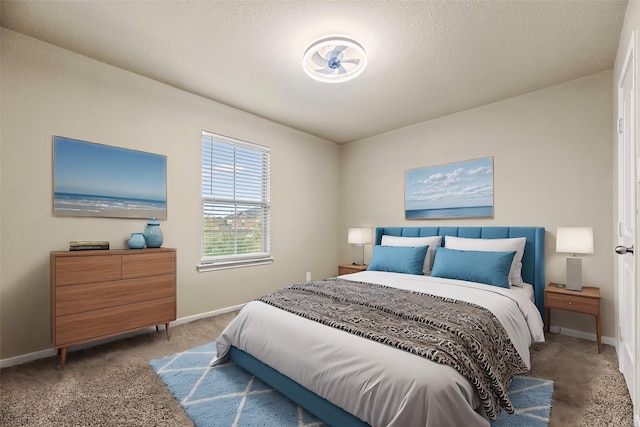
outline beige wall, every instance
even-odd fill
[[[67,250],[69,240],[110,240],[112,248],[123,248],[130,233],[143,230],[146,220],[52,217],[52,134],[166,155],[168,160],[168,220],[161,223],[166,246],[178,249],[178,317],[194,315],[243,303],[287,283],[304,280],[306,270],[315,278],[337,274],[337,257],[339,147],[334,144],[47,44],[2,28],[0,86],[1,90],[0,203],[0,359],[51,348],[49,313],[49,250]],[[196,273],[200,252],[200,197],[199,188],[200,134],[202,129],[272,147],[272,252],[275,262],[271,265],[203,273]]]
[[[611,75],[608,71],[528,94],[362,140],[343,147],[341,173],[341,258],[342,262],[351,260],[351,247],[346,244],[346,229],[353,226],[444,225],[478,225],[543,226],[547,230],[545,238],[546,280],[565,282],[565,254],[555,254],[555,235],[557,226],[590,226],[594,228],[595,253],[583,257],[584,284],[598,286],[602,289],[602,331],[605,336],[615,337],[614,288],[612,258],[612,157],[613,153]],[[403,208],[404,186],[404,172],[408,169],[478,158],[494,156],[494,220],[453,220],[405,221]],[[554,311],[552,324],[595,334],[595,321],[590,316]]]
[[[627,55],[628,48],[631,42],[633,35],[633,31],[636,31],[635,37],[636,49],[636,74],[635,78],[636,84],[636,95],[638,90],[637,83],[640,77],[638,70],[638,61],[637,57],[640,47],[638,44],[638,33],[640,26],[640,2],[634,1],[629,1],[625,14],[625,18],[620,37],[616,59],[613,71],[613,78],[612,87],[614,102],[614,111],[613,115],[614,119],[618,117],[618,80]],[[618,176],[617,159],[617,149],[614,150],[613,167],[614,171],[613,176],[614,183],[612,191],[614,195],[614,222],[612,228],[616,231],[618,213],[617,180]],[[635,390],[636,402],[636,406],[634,410],[634,416],[636,425],[640,425],[640,409],[638,409],[638,400],[640,396],[640,366],[636,363]],[[636,355],[640,355],[640,319],[636,318]],[[617,284],[618,270],[618,259],[614,259],[615,280]],[[640,123],[638,116],[637,108],[640,104],[640,99],[636,98],[636,123]],[[640,292],[636,291],[636,307],[640,307]],[[638,224],[640,224],[640,217],[636,217],[636,235],[638,235]],[[640,151],[636,134],[636,158]],[[640,200],[640,187],[636,187],[637,201]],[[640,268],[637,268],[637,283],[640,283]],[[617,288],[616,290],[616,300],[618,297]],[[636,237],[636,249],[638,238]],[[636,264],[638,254],[636,252]]]
[[[342,147],[18,34],[2,28],[0,179],[0,359],[49,348],[49,250],[65,250],[70,239],[110,240],[113,248],[124,247],[126,235],[144,229],[145,220],[52,217],[51,138],[53,134],[167,155],[169,220],[162,223],[166,246],[178,248],[178,317],[185,317],[239,304],[288,282],[303,280],[307,270],[315,279],[335,274],[337,262],[352,262],[352,247],[346,244],[346,229],[351,226],[436,224],[431,221],[405,221],[403,217],[404,170],[494,155],[495,181],[495,220],[437,221],[445,225],[533,225],[546,227],[547,281],[563,281],[565,256],[553,253],[557,226],[586,225],[594,226],[596,254],[584,257],[585,284],[600,286],[603,292],[603,335],[615,336],[613,269],[611,258],[613,211],[612,74],[605,72],[561,85],[363,140]],[[194,271],[199,259],[199,175],[200,133],[203,129],[266,145],[272,148],[273,256],[273,265],[205,273]],[[591,318],[557,311],[554,324],[588,332],[596,332]]]

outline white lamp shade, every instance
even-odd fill
[[[348,244],[362,245],[369,244],[372,242],[371,232],[371,228],[348,228]]]
[[[593,233],[593,229],[590,227],[557,227],[556,244],[556,252],[564,253],[583,254],[591,254],[594,252]]]

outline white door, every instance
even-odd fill
[[[616,251],[620,254],[619,261],[618,289],[619,293],[619,318],[618,351],[619,365],[627,384],[633,403],[636,408],[635,383],[637,365],[635,340],[636,336],[637,303],[636,298],[636,265],[634,251],[636,236],[636,155],[635,151],[636,127],[636,89],[635,85],[636,65],[635,33],[634,31],[625,61],[618,82],[618,152],[619,236]]]

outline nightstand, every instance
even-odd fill
[[[367,265],[343,264],[345,265],[339,265],[339,275],[350,274],[366,270],[369,266]]]
[[[578,291],[568,290],[564,288],[559,288],[557,283],[549,283],[544,292],[544,303],[546,319],[546,331],[549,331],[550,325],[550,308],[559,309],[593,315],[595,316],[596,320],[598,354],[601,350],[600,304],[601,295],[599,287],[583,287],[582,292]]]

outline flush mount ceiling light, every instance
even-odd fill
[[[320,39],[312,43],[306,50],[303,56],[303,67],[306,73],[312,78],[319,81],[331,83],[336,83],[350,80],[362,73],[366,65],[366,54],[364,49],[360,43],[355,40],[345,36],[328,36]]]

